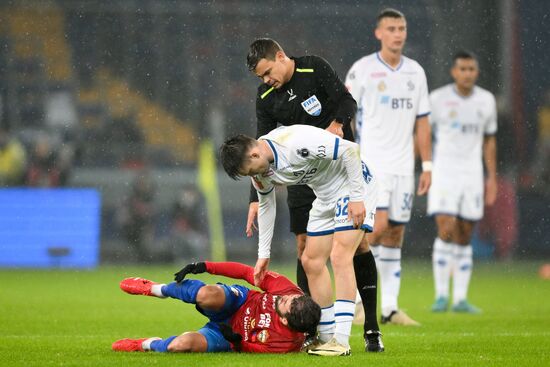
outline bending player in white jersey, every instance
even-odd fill
[[[366,164],[362,162],[358,144],[340,138],[322,129],[305,125],[293,125],[286,127],[280,127],[261,137],[257,140],[241,134],[226,140],[220,149],[220,157],[225,170],[231,178],[236,179],[241,176],[251,176],[259,197],[259,250],[255,273],[257,283],[264,276],[268,266],[276,211],[274,185],[307,185],[312,188],[316,196],[308,220],[306,247],[301,259],[307,275],[311,296],[322,308],[319,336],[322,344],[308,351],[309,354],[331,356],[350,355],[349,339],[355,307],[356,284],[353,265],[353,256],[365,233],[373,229],[376,200],[376,186]],[[326,263],[329,258],[334,272],[336,300],[334,303],[330,276]]]
[[[347,73],[346,85],[357,102],[358,110],[356,120],[357,138],[361,148],[362,155],[372,160],[372,168],[380,188],[378,198],[376,214],[376,225],[369,239],[380,275],[381,293],[382,322],[403,325],[419,325],[398,308],[398,302],[401,274],[401,249],[404,235],[405,225],[410,219],[414,190],[414,151],[413,136],[416,132],[417,143],[422,161],[423,172],[420,176],[417,195],[423,195],[428,192],[431,181],[431,134],[428,116],[430,112],[426,77],[423,68],[415,61],[402,55],[407,33],[406,19],[402,13],[393,9],[385,9],[378,15],[375,36],[381,43],[381,50],[358,60]]]
[[[495,98],[490,92],[475,85],[479,72],[478,61],[473,53],[461,50],[454,57],[451,72],[454,82],[431,92],[430,99],[433,113],[431,121],[434,133],[434,153],[433,184],[428,197],[428,214],[435,216],[438,231],[433,250],[433,269],[435,282],[436,300],[432,307],[433,312],[443,312],[447,310],[449,302],[449,284],[451,273],[453,277],[453,311],[458,312],[477,313],[481,311],[467,302],[467,292],[472,270],[472,247],[470,243],[475,223],[483,217],[484,204],[491,205],[495,202],[497,192],[496,175],[496,140],[497,122]],[[484,191],[483,160],[487,173]]]

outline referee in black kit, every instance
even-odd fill
[[[357,111],[357,104],[339,77],[326,60],[317,56],[288,57],[277,42],[268,38],[259,38],[250,45],[247,60],[247,68],[261,79],[262,83],[258,88],[256,104],[257,126],[257,137],[263,136],[280,125],[304,124],[322,128],[348,140],[354,141],[351,122]],[[376,317],[377,293],[377,271],[374,258],[368,246],[358,249],[354,259],[355,275],[365,314],[364,333],[367,351],[378,352],[384,350]],[[307,186],[289,186],[287,199],[290,215],[290,230],[296,235],[297,247],[297,283],[309,295],[308,281],[300,260],[306,244],[307,233],[306,229],[312,204],[316,197],[312,190]],[[252,188],[246,231],[248,237],[252,236],[258,209],[258,200],[256,191]]]

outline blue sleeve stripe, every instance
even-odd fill
[[[319,325],[330,325],[335,324],[335,321],[329,321],[325,322],[319,322]]]
[[[347,316],[354,317],[354,314],[353,313],[349,313],[343,312],[345,313],[335,313],[335,317],[343,316]]]
[[[258,192],[258,193],[262,195],[266,195],[270,193],[274,190],[274,187],[272,187],[269,191],[265,192],[256,191]]]
[[[427,113],[420,114],[416,116],[416,119],[421,118],[427,116],[431,114],[431,112],[427,112]]]
[[[266,139],[265,139],[268,143],[273,152],[274,156],[274,161],[276,170],[278,167],[278,155],[276,150],[273,144],[270,140]]]
[[[340,302],[351,303],[355,304],[355,301],[342,299],[336,299],[335,302]]]
[[[333,160],[336,160],[338,157],[339,141],[341,139],[337,138],[336,137],[334,151],[333,156]]]

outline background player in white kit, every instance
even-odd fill
[[[307,275],[311,296],[322,308],[319,336],[323,344],[307,352],[316,355],[337,356],[350,354],[349,339],[355,307],[356,284],[352,258],[366,232],[373,229],[376,204],[376,186],[366,164],[361,161],[359,146],[355,143],[340,138],[322,129],[305,125],[293,125],[278,128],[256,140],[241,134],[226,140],[220,149],[220,157],[224,168],[230,177],[236,179],[240,176],[251,176],[259,197],[259,250],[255,273],[258,283],[267,270],[276,211],[274,185],[309,185],[317,196],[309,215],[306,247],[301,259]],[[336,301],[333,306],[333,294],[330,275],[326,263],[329,258],[334,272]]]
[[[361,154],[372,160],[372,169],[379,185],[375,230],[369,238],[380,275],[381,293],[382,322],[403,325],[419,325],[398,308],[398,300],[401,272],[401,250],[405,226],[410,220],[414,190],[414,151],[413,136],[416,132],[417,143],[422,161],[423,172],[420,177],[417,194],[422,196],[428,192],[431,181],[431,134],[428,116],[430,112],[426,77],[423,68],[415,61],[402,55],[407,33],[407,24],[404,15],[395,9],[385,9],[378,15],[375,36],[382,43],[380,51],[364,57],[354,63],[347,75],[346,84],[358,105],[358,111],[356,119],[356,136],[361,148]]]
[[[478,62],[473,52],[461,51],[454,56],[451,72],[454,82],[433,91],[430,95],[432,114],[431,122],[434,134],[434,154],[433,183],[428,198],[428,214],[435,216],[438,231],[433,250],[433,269],[435,282],[436,300],[432,307],[433,312],[443,312],[447,310],[449,301],[449,282],[451,273],[454,281],[453,288],[453,311],[458,312],[477,313],[481,311],[467,302],[468,287],[472,271],[472,247],[470,242],[475,223],[483,217],[484,204],[491,205],[495,202],[497,191],[496,174],[496,140],[497,122],[495,98],[490,92],[475,85],[479,72]],[[487,175],[484,186],[483,162],[484,160]]]

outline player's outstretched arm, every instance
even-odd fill
[[[179,283],[183,281],[187,275],[188,274],[198,274],[203,273],[207,271],[207,267],[205,263],[203,262],[198,262],[196,263],[191,263],[187,265],[179,271],[178,272],[174,274],[175,278],[174,277],[175,281]]]
[[[417,195],[421,196],[427,194],[428,191],[431,185],[431,163],[432,159],[431,154],[432,150],[431,145],[431,128],[429,123],[428,116],[421,116],[416,121],[416,132],[417,144],[422,162],[422,174],[420,175],[418,187],[417,191]]]
[[[256,224],[256,219],[258,214],[259,206],[258,201],[254,202],[255,201],[251,201],[249,204],[249,208],[247,218],[247,222],[245,231],[247,236],[248,237],[252,237],[254,233],[254,231],[258,231],[258,228]]]
[[[269,258],[258,258],[254,270],[254,285],[260,287],[261,284],[264,279],[266,274],[268,271],[269,264],[270,260]]]
[[[273,238],[276,212],[276,200],[274,187],[273,186],[267,191],[263,191],[258,190],[259,201],[258,208],[258,261],[255,268],[254,275],[255,280],[253,284],[257,286],[261,283],[267,271],[269,263],[271,244]],[[256,185],[259,183],[255,182],[253,183]]]
[[[487,171],[487,175],[485,187],[485,204],[490,206],[493,205],[496,200],[497,194],[497,170],[496,157],[497,151],[496,142],[496,138],[493,134],[484,138],[483,151],[483,155],[485,166]]]

